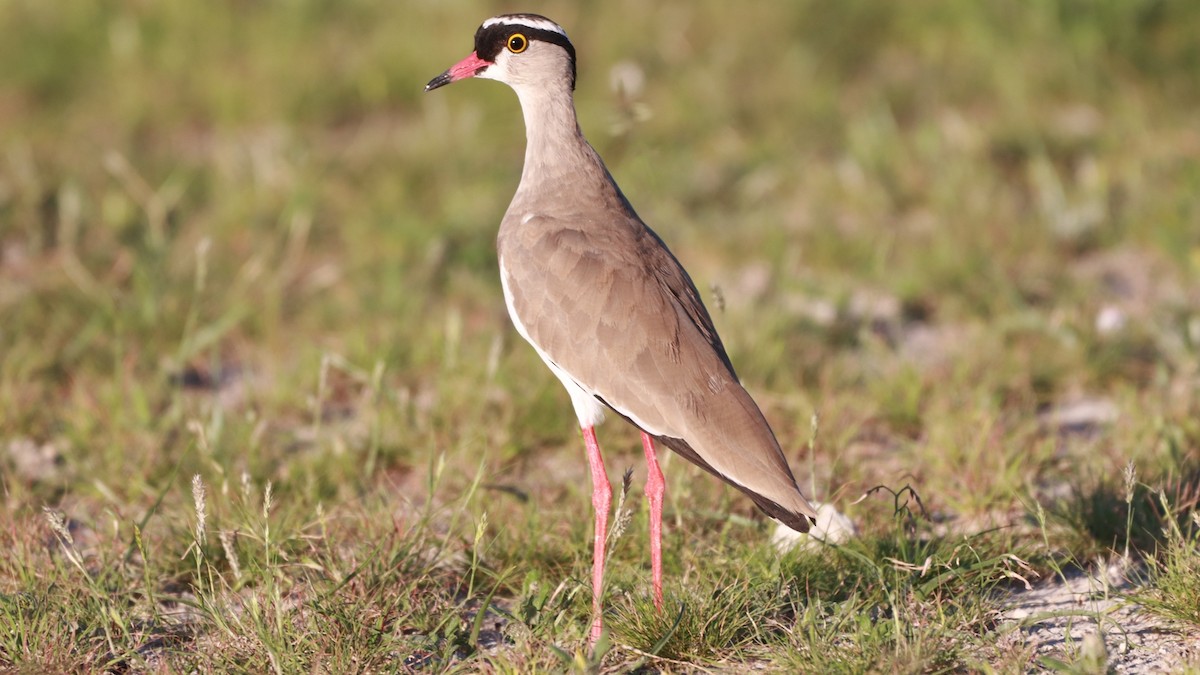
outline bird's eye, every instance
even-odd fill
[[[509,36],[507,43],[507,49],[514,54],[518,54],[526,50],[528,46],[528,40],[523,34],[517,33]]]

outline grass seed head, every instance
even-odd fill
[[[205,487],[200,474],[194,474],[192,481],[192,493],[197,519],[195,533],[195,541],[198,546],[203,546],[206,542],[206,502]]]

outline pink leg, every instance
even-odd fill
[[[650,507],[650,536],[653,592],[656,609],[661,613],[663,608],[662,585],[662,550],[661,546],[662,526],[662,504],[665,491],[665,480],[657,459],[653,439],[643,431],[641,436],[648,467],[648,473],[645,491]]]
[[[588,643],[594,646],[601,636],[602,624],[601,596],[603,588],[603,579],[608,515],[611,506],[612,490],[608,480],[593,426],[582,429],[586,447],[593,486],[592,502],[594,509],[593,586],[593,612],[594,618]]]

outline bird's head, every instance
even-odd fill
[[[546,87],[563,84],[574,90],[576,73],[574,48],[562,27],[542,16],[534,14],[507,14],[491,18],[483,22],[474,35],[474,52],[426,84],[425,91],[431,91],[456,81],[472,77],[479,77],[501,81],[518,90],[524,87]]]

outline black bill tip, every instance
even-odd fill
[[[434,78],[427,83],[424,88],[424,92],[429,92],[449,84],[454,81],[451,75],[451,71],[447,70]]]

